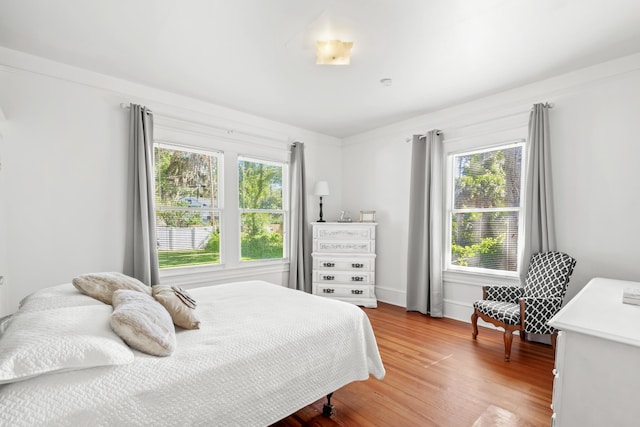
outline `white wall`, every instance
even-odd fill
[[[605,277],[640,281],[640,214],[640,142],[640,71],[636,70],[609,81],[599,82],[578,92],[557,97],[551,121],[551,133],[554,143],[553,157],[554,191],[558,244],[577,259],[578,263],[567,294],[572,298],[592,277]]]
[[[0,315],[15,310],[20,299],[37,289],[70,281],[75,275],[98,271],[122,271],[124,261],[128,123],[128,112],[120,107],[120,103],[136,102],[147,105],[159,115],[197,121],[199,126],[234,130],[232,139],[280,141],[282,147],[293,141],[305,142],[309,194],[316,180],[326,179],[331,183],[332,197],[326,199],[326,212],[334,212],[340,208],[342,178],[340,165],[341,145],[337,139],[129,82],[116,79],[6,49],[0,47],[0,98],[6,121],[2,131],[0,192],[0,222],[6,226],[0,240],[6,251],[0,263],[0,274],[5,276],[5,285],[0,288]],[[251,269],[217,275],[198,275],[199,283],[259,278],[282,283],[286,282],[285,266],[280,268]],[[314,197],[309,197],[310,221],[317,215],[318,207]]]
[[[343,147],[344,182],[348,184],[343,188],[344,209],[350,211],[354,219],[358,219],[360,210],[376,210],[376,220],[379,224],[376,231],[376,295],[380,300],[398,305],[404,305],[406,286],[406,269],[408,236],[409,174],[410,144],[405,142],[405,135],[367,139],[363,143],[348,144]]]
[[[640,54],[618,60],[433,113],[349,138],[344,141],[343,156],[345,186],[344,193],[345,208],[350,210],[375,209],[378,213],[377,293],[381,300],[404,306],[406,302],[406,266],[408,226],[410,147],[405,141],[410,135],[441,128],[449,144],[470,135],[489,136],[526,128],[529,108],[534,103],[547,101],[555,104],[550,113],[552,145],[552,167],[558,247],[578,260],[568,291],[568,298],[572,297],[593,277],[600,276],[640,281],[640,246],[637,241],[640,236],[640,182],[637,164],[640,157]],[[481,284],[512,281],[459,274],[445,275],[445,316],[468,321],[472,311],[471,303],[481,297]]]

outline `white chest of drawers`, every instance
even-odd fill
[[[332,298],[372,308],[377,306],[377,300],[375,294],[375,245],[376,223],[345,223],[329,222],[319,223],[312,223],[313,229],[313,247],[312,251],[313,265],[313,294],[325,297]]]
[[[550,325],[560,330],[557,342],[552,405],[553,412],[552,427],[599,427],[604,426],[635,427],[640,425],[640,408],[638,401],[640,390],[640,306],[623,304],[622,295],[625,288],[640,288],[640,283],[600,278],[595,278],[590,281],[568,304],[549,321]]]

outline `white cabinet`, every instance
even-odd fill
[[[554,374],[552,407],[553,411],[552,425],[556,427],[620,426],[640,426],[640,406],[638,402],[640,391],[640,306],[623,304],[622,297],[624,288],[640,288],[640,283],[600,278],[594,278],[548,323],[560,331],[557,342]]]
[[[375,294],[375,245],[376,223],[357,223],[317,222],[313,224],[313,294],[325,297],[337,299],[368,307],[377,307],[377,302]]]

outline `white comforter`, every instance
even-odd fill
[[[368,318],[360,308],[349,304],[313,296],[264,282],[254,281],[193,289],[189,291],[198,303],[197,313],[202,322],[200,330],[178,330],[177,348],[172,356],[165,358],[154,357],[137,352],[133,364],[95,368],[45,375],[20,382],[0,386],[0,425],[15,426],[58,425],[122,426],[126,425],[207,426],[266,426],[286,416],[353,381],[367,379],[370,373],[381,380],[385,373]],[[93,304],[93,299],[81,295],[70,285],[61,285],[31,296],[24,305],[25,310],[55,306]]]

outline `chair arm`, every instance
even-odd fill
[[[489,286],[483,286],[483,299],[485,300],[506,302],[513,303],[517,303],[519,298],[523,296],[523,288],[519,286],[487,285]]]
[[[560,309],[563,301],[562,298],[549,298],[527,297],[520,299],[522,320],[524,325],[524,331],[530,333],[545,334],[549,334],[553,333],[555,329],[546,324]]]

